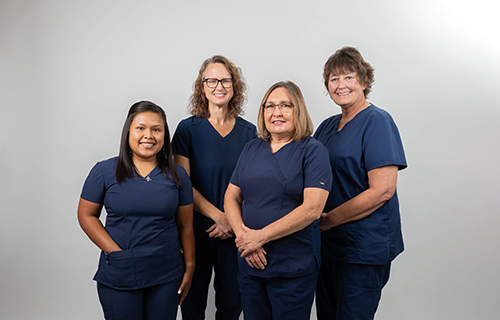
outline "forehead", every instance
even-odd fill
[[[291,98],[288,92],[288,90],[282,87],[279,87],[277,88],[271,92],[267,99],[267,102],[281,102],[286,101],[290,102],[291,100]]]
[[[215,63],[207,66],[204,73],[204,77],[207,78],[229,78],[232,76],[231,75],[227,69],[224,64],[219,63]]]
[[[150,125],[159,125],[163,126],[164,124],[163,120],[160,114],[154,112],[146,111],[148,112],[143,112],[136,115],[132,122],[134,124],[138,123]]]
[[[345,67],[341,68],[333,68],[330,73],[330,77],[333,76],[344,75],[348,74],[352,74],[356,75],[357,73],[356,71],[352,71],[353,69]]]

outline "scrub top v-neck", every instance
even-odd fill
[[[285,216],[303,203],[304,188],[320,188],[330,191],[332,175],[328,159],[328,151],[315,139],[310,137],[296,142],[292,141],[273,154],[268,141],[258,138],[248,143],[241,155],[230,182],[240,188],[243,196],[242,217],[246,226],[252,229],[260,229]],[[309,274],[316,270],[316,262],[314,255],[312,224],[305,228],[285,237],[270,242],[264,245],[267,255],[268,264],[264,270],[259,270],[249,267],[244,258],[239,257],[239,268],[247,274],[262,277],[294,277]]]
[[[167,282],[182,276],[184,268],[175,216],[178,207],[193,203],[192,187],[188,175],[182,167],[175,165],[181,182],[178,186],[170,174],[168,179],[157,166],[145,177],[135,174],[118,185],[115,177],[118,159],[116,157],[99,162],[93,167],[86,180],[83,187],[81,198],[94,203],[103,204],[107,213],[105,228],[111,237],[123,251],[113,252],[107,255],[102,252],[95,280],[110,287],[127,290],[142,288]]]
[[[256,127],[249,122],[239,117],[235,119],[235,123],[233,128],[230,133],[223,137],[220,134],[211,124],[208,120],[193,116],[181,121],[177,128],[172,141],[173,152],[189,159],[190,163],[190,175],[193,186],[199,192],[212,204],[220,210],[224,212],[224,197],[230,178],[240,154],[246,143],[256,137]],[[195,229],[203,232],[215,223],[209,218],[201,214],[196,212],[195,217]]]
[[[315,132],[314,137],[320,141],[328,149],[333,176],[332,189],[324,211],[328,212],[358,195],[369,188],[368,171],[387,165],[397,165],[400,170],[405,169],[407,165],[402,143],[396,124],[389,113],[377,107],[372,104],[360,112],[339,131],[338,126],[342,114],[335,115],[323,121]],[[323,252],[332,258],[343,262],[381,265],[389,262],[404,250],[401,228],[397,190],[392,198],[381,207],[364,219],[344,224],[322,232],[322,242]]]

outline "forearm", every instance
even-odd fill
[[[374,169],[368,172],[369,188],[361,193],[325,214],[323,214],[319,225],[321,230],[327,230],[333,227],[350,222],[356,221],[366,217],[384,205],[387,201],[391,199],[395,192],[397,183],[397,177],[398,167],[394,165]]]
[[[225,207],[225,213],[229,223],[230,224],[233,231],[236,236],[237,237],[243,233],[244,233],[244,231],[242,227],[243,223],[241,207],[241,205],[236,203],[232,203],[232,201],[228,201],[229,203],[225,202],[224,209]]]
[[[117,244],[111,237],[104,227],[98,217],[92,216],[88,216],[86,217],[79,217],[79,222],[81,227],[93,243],[97,246],[102,250],[106,252],[116,251],[120,251],[121,249]]]
[[[299,206],[280,219],[259,230],[255,230],[244,227],[244,232],[241,236],[237,236],[236,243],[237,246],[244,257],[271,241],[281,238],[303,229],[309,225],[315,220],[319,218],[326,202],[329,193],[327,190],[316,188],[306,188],[304,191],[304,200],[303,204]]]
[[[181,247],[183,251],[183,255],[186,272],[193,273],[195,265],[195,244],[194,233],[192,228],[183,228],[179,230],[179,235]]]
[[[242,209],[241,207],[242,203],[242,199],[241,190],[237,187],[231,184],[230,184],[227,189],[224,201],[224,209],[226,217],[228,221],[231,226],[234,233],[237,237],[246,232],[243,230]]]
[[[328,196],[329,192],[326,190],[314,188],[309,188],[314,190],[305,189],[304,193],[305,195],[305,199],[304,203],[280,219],[267,226],[261,230],[263,237],[265,243],[284,237],[303,229],[320,217]]]
[[[186,272],[194,272],[195,254],[195,241],[193,227],[193,205],[188,205],[186,206],[182,206],[178,208],[176,216],[176,221],[179,234],[179,238],[180,244],[182,249]]]
[[[206,199],[197,189],[193,188],[194,209],[198,212],[211,219],[216,222],[224,213],[207,200]]]

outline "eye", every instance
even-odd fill
[[[144,127],[140,126],[136,128],[138,129],[136,130],[144,130]]]
[[[224,78],[226,79],[222,79],[222,83],[225,84],[231,83],[234,81],[230,78]]]
[[[284,103],[282,104],[280,105],[282,106],[280,106],[282,110],[289,110],[291,107],[291,105]]]
[[[346,80],[351,80],[354,78],[351,76],[346,76]]]
[[[329,79],[331,80],[329,81],[334,82],[338,80],[338,78],[337,77],[333,77]]]
[[[215,84],[217,81],[213,79],[206,79],[207,84]]]

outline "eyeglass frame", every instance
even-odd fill
[[[233,87],[234,83],[234,78],[225,78],[221,79],[213,78],[203,78],[202,81],[204,83],[206,83],[207,87],[211,89],[216,89],[220,82],[223,88],[228,89],[232,87]],[[216,85],[214,87],[210,87],[206,81],[208,80],[213,80],[217,81]],[[224,86],[223,80],[232,80],[228,83],[232,84],[228,87]]]
[[[269,104],[265,103],[261,106],[265,109],[263,110],[269,114],[272,114],[276,109],[277,107],[280,111],[281,112],[290,112],[293,107],[294,107],[293,103],[289,102],[291,103],[281,103],[276,105],[274,104]],[[284,105],[289,107],[289,110],[283,110]],[[272,106],[272,110],[269,109],[271,108],[268,108]]]

